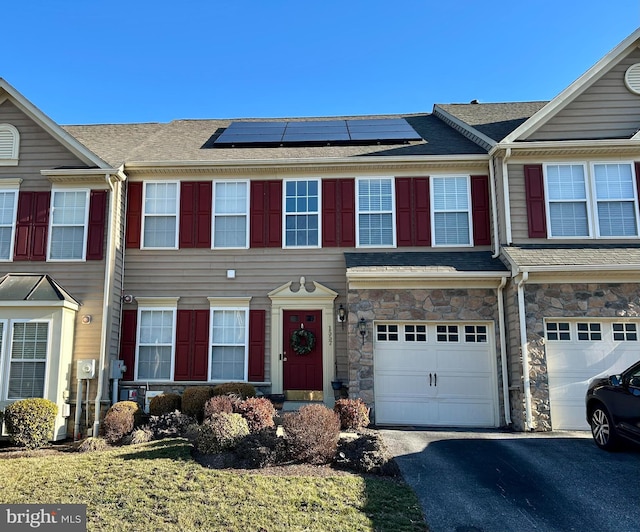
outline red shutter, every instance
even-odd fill
[[[120,347],[120,360],[123,360],[127,368],[124,374],[124,380],[134,380],[135,357],[136,347],[137,325],[137,310],[123,310],[122,315]]]
[[[30,260],[31,250],[31,233],[32,211],[35,196],[35,192],[21,192],[19,194],[17,210],[16,232],[14,250],[14,261]]]
[[[471,176],[471,188],[472,210],[473,227],[474,245],[491,245],[490,224],[490,212],[489,189],[488,176]]]
[[[270,181],[268,184],[268,198],[269,203],[268,208],[268,232],[267,247],[282,247],[282,181]]]
[[[397,246],[430,246],[430,212],[429,179],[425,178],[396,178],[396,212]]]
[[[209,310],[177,310],[176,347],[174,378],[177,381],[185,381],[208,380],[207,372],[208,368],[209,316]]]
[[[338,214],[339,212],[337,202],[337,190],[339,181],[334,179],[324,179],[322,183],[322,247],[338,247]]]
[[[414,245],[414,241],[412,227],[413,227],[412,196],[412,178],[396,178],[395,182],[396,192],[396,220],[397,242],[398,247]]]
[[[105,226],[106,222],[107,191],[103,190],[92,190],[90,194],[89,221],[87,240],[87,245],[86,260],[103,260]]]
[[[249,353],[248,376],[249,381],[258,382],[264,381],[265,343],[265,334],[266,310],[250,310],[249,315]]]
[[[339,203],[340,222],[339,227],[339,242],[342,247],[355,247],[355,179],[340,179],[338,185],[340,202]]]
[[[524,165],[525,188],[527,205],[529,238],[546,238],[547,234],[546,227],[546,218],[544,188],[542,165]]]
[[[140,248],[141,240],[142,214],[142,205],[143,183],[137,182],[128,182],[128,188],[127,213],[126,220],[127,224],[126,229],[126,248]]]
[[[250,232],[250,247],[282,247],[282,181],[251,181]]]
[[[14,256],[14,260],[23,260],[42,261],[46,260],[47,242],[50,202],[50,192],[20,192],[19,196]]]
[[[212,228],[212,182],[199,182],[197,185],[195,201],[196,228],[195,235],[195,248],[211,248],[212,238],[211,230]]]
[[[182,182],[180,192],[180,208],[179,231],[179,248],[191,248],[195,247],[195,236],[196,214],[195,209],[196,183],[192,182]]]

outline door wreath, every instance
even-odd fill
[[[291,346],[294,352],[299,355],[305,355],[310,353],[314,348],[316,341],[315,335],[310,331],[302,328],[293,331],[290,340]]]

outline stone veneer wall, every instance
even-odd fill
[[[374,321],[449,320],[465,321],[490,320],[494,322],[496,348],[500,354],[497,295],[497,289],[363,289],[348,291],[349,329],[348,345],[349,359],[349,395],[353,398],[360,398],[371,407],[372,419],[375,419],[373,349]],[[357,329],[357,323],[363,316],[367,322],[368,330],[364,345]],[[498,382],[501,389],[502,379],[500,359],[498,358]],[[499,394],[501,418],[504,422],[502,394]]]
[[[597,283],[527,284],[525,286],[525,298],[527,337],[529,355],[532,404],[532,419],[534,423],[534,430],[551,431],[549,393],[546,354],[543,341],[544,337],[544,318],[601,318],[634,317],[640,316],[640,285],[633,283],[603,284]],[[511,407],[514,411],[514,423],[516,417],[524,419],[524,411],[516,413],[515,400]],[[524,400],[521,406],[524,410]]]

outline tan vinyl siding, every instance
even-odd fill
[[[498,241],[502,244],[506,243],[506,225],[504,185],[504,178],[502,170],[502,158],[495,158],[492,162],[494,166],[495,191],[496,197],[496,215],[498,230]],[[493,239],[493,232],[492,234],[492,241]]]
[[[510,213],[512,236],[513,243],[521,243],[529,240],[528,233],[528,221],[526,199],[524,175],[524,165],[508,164],[508,171],[509,190],[510,204]]]
[[[40,170],[61,167],[87,166],[67,150],[36,123],[27,116],[11,102],[7,100],[0,105],[0,123],[8,123],[17,128],[20,134],[19,161],[18,166],[0,166],[0,178],[5,177],[19,178],[23,179],[20,189],[25,191],[50,189],[50,183],[40,174]]]
[[[630,138],[640,127],[640,95],[631,93],[625,86],[624,76],[628,67],[640,61],[640,50],[636,49],[596,82],[526,140],[556,140],[618,138]]]

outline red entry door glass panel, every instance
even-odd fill
[[[284,321],[283,328],[283,354],[284,390],[300,390],[319,391],[323,389],[322,366],[322,327],[320,310],[306,311],[296,311],[285,310],[283,316]],[[307,330],[315,336],[315,344],[312,350],[306,354],[297,354],[292,347],[291,341],[292,333],[301,328]]]

